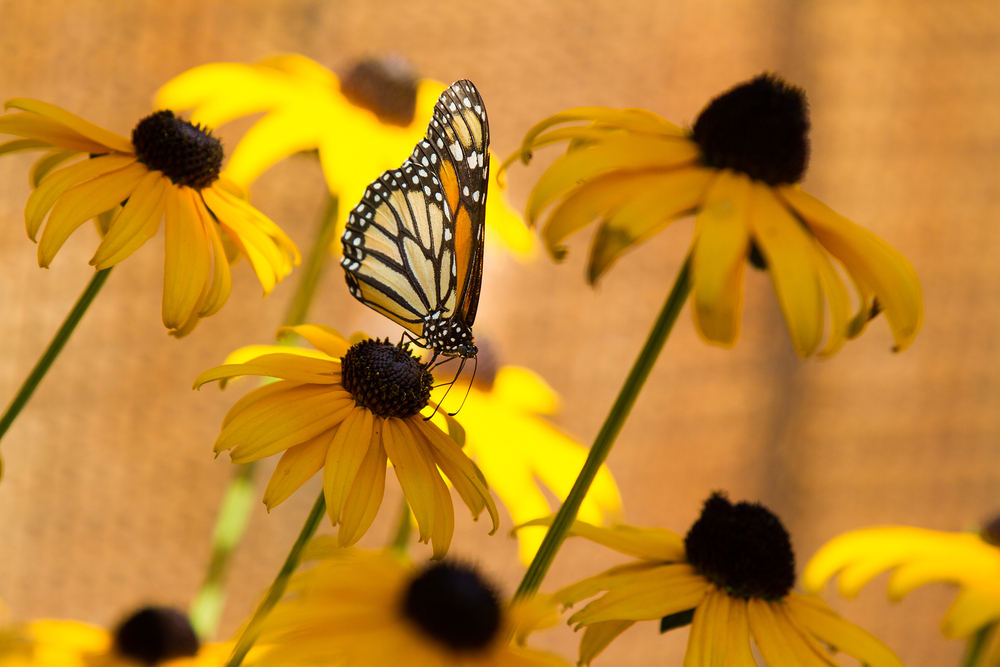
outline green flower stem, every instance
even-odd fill
[[[244,536],[253,506],[254,484],[257,467],[255,461],[238,467],[223,497],[213,535],[211,556],[205,578],[189,609],[190,621],[197,635],[205,641],[215,636],[225,602],[225,586],[233,552]],[[336,236],[338,212],[338,198],[330,194],[319,223],[315,240],[305,261],[293,300],[284,322],[284,326],[296,326],[305,322],[312,299],[326,263],[330,256],[330,248]],[[279,344],[291,346],[294,336],[287,334],[280,337]]]
[[[63,348],[90,305],[103,286],[113,267],[96,272],[29,375],[25,380],[18,393],[9,405],[0,420],[0,440],[5,434],[33,394],[35,390]],[[0,465],[0,477],[2,477],[2,465]]]
[[[547,532],[537,553],[528,568],[515,594],[515,599],[531,598],[538,590],[556,554],[560,548],[600,467],[604,463],[668,337],[691,288],[690,275],[691,259],[689,255],[680,271],[644,346],[623,385],[607,417],[590,450],[584,465],[565,501],[560,508]]]
[[[404,495],[400,504],[398,523],[396,532],[390,548],[395,552],[399,554],[406,554],[412,529],[411,511],[408,503]]]
[[[284,594],[290,578],[301,561],[304,549],[316,531],[326,511],[325,496],[321,490],[314,505],[303,526],[282,567],[237,643],[225,667],[238,667],[253,646],[259,634],[261,624]]]

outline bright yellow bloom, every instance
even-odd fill
[[[564,588],[551,597],[566,606],[607,591],[571,616],[568,621],[586,629],[580,645],[580,664],[588,664],[618,636],[638,621],[659,619],[664,630],[691,624],[684,667],[755,666],[749,639],[753,639],[766,663],[774,667],[837,665],[827,647],[833,647],[872,667],[903,667],[894,653],[870,634],[839,616],[817,597],[801,595],[790,590],[794,579],[794,561],[788,536],[775,516],[763,507],[746,503],[731,504],[725,497],[714,493],[686,537],[660,528],[639,528],[623,525],[602,529],[577,520],[570,532],[640,559],[614,568]],[[547,526],[551,518],[532,523]]]
[[[329,555],[313,568],[295,575],[289,584],[290,597],[279,603],[265,620],[259,642],[266,651],[254,667],[332,664],[348,667],[381,667],[392,665],[422,667],[568,667],[568,663],[554,655],[537,651],[510,640],[528,634],[539,617],[532,604],[502,605],[494,589],[471,567],[444,561],[419,570],[387,554],[331,549]]]
[[[693,314],[696,328],[706,342],[731,348],[738,338],[742,312],[744,275],[748,260],[769,272],[796,351],[805,358],[820,349],[828,309],[830,324],[820,355],[833,354],[847,338],[856,337],[874,315],[884,311],[899,351],[907,348],[921,327],[923,312],[921,290],[916,274],[904,257],[876,236],[844,218],[799,188],[808,157],[807,118],[803,92],[768,74],[741,85],[717,98],[702,112],[692,131],[687,131],[644,109],[574,108],[543,120],[528,132],[519,151],[504,166],[518,158],[527,164],[536,148],[569,141],[566,154],[556,160],[540,178],[528,198],[526,218],[532,226],[552,204],[541,234],[552,257],[565,257],[564,239],[592,222],[599,223],[589,262],[588,279],[593,284],[626,250],[658,233],[679,217],[695,214],[695,229],[691,252]],[[837,268],[838,263],[850,278],[861,307],[852,317],[849,293]],[[587,120],[587,125],[564,125]]]
[[[310,342],[317,351],[275,346],[254,346],[233,353],[226,364],[201,373],[194,383],[196,388],[210,381],[225,381],[238,376],[258,376],[279,379],[249,392],[228,411],[214,449],[216,453],[229,450],[233,463],[244,463],[284,452],[262,498],[269,509],[279,504],[322,468],[327,512],[333,525],[339,525],[338,539],[342,547],[357,543],[373,522],[383,499],[387,459],[392,465],[419,527],[420,541],[433,544],[434,559],[446,555],[454,530],[454,512],[450,492],[440,474],[446,475],[476,519],[487,508],[492,521],[492,534],[498,527],[498,513],[481,473],[453,439],[420,415],[429,398],[432,377],[403,347],[368,339],[349,342],[331,328],[315,324],[289,328]]]
[[[223,147],[215,137],[166,111],[145,118],[134,128],[131,140],[97,126],[53,105],[29,99],[10,99],[4,108],[22,111],[0,116],[0,133],[24,137],[0,144],[0,154],[29,150],[47,150],[31,170],[32,191],[24,211],[28,236],[34,241],[48,216],[38,244],[38,265],[48,267],[67,238],[83,223],[97,216],[102,239],[90,263],[98,270],[109,268],[127,258],[155,234],[164,219],[165,253],[162,320],[173,336],[181,337],[191,332],[200,320],[221,310],[231,291],[230,264],[245,256],[263,286],[265,295],[301,260],[296,246],[279,227],[236,194],[241,190],[220,173]],[[87,159],[56,169],[60,164],[89,155]]]
[[[479,364],[481,369],[467,395],[460,381],[442,403],[442,410],[458,413],[454,417],[466,432],[465,451],[477,464],[493,489],[507,508],[515,526],[549,514],[553,511],[539,487],[539,481],[561,500],[565,500],[587,456],[587,449],[539,416],[556,413],[559,401],[557,394],[541,377],[526,368],[511,366],[500,367],[488,387],[482,349]],[[582,504],[578,516],[583,520],[595,524],[621,519],[621,500],[615,481],[606,465],[602,465]],[[521,559],[527,564],[534,557],[546,531],[541,527],[526,527],[518,532]],[[442,386],[433,396],[440,396],[447,388]]]
[[[341,82],[332,71],[298,54],[278,54],[254,64],[218,63],[202,65],[179,75],[160,88],[156,100],[157,108],[192,109],[192,121],[214,128],[242,116],[266,111],[266,115],[249,129],[234,150],[226,171],[237,183],[246,186],[277,161],[299,152],[316,150],[330,191],[340,196],[341,231],[353,206],[362,199],[366,188],[386,170],[397,168],[412,152],[415,145],[424,137],[437,98],[447,86],[428,79],[417,81],[415,113],[405,126],[382,122],[374,112],[352,103],[341,91]],[[507,202],[505,196],[491,183],[487,204],[487,234],[498,237],[504,245],[519,255],[530,255],[533,251],[533,237]]]
[[[838,590],[844,597],[854,597],[866,583],[883,571],[893,569],[888,583],[888,594],[891,600],[898,600],[917,587],[932,582],[945,582],[958,585],[961,590],[942,620],[942,631],[947,638],[967,637],[984,626],[1000,620],[1000,549],[973,534],[944,532],[903,526],[883,526],[853,531],[835,538],[822,547],[807,564],[802,577],[804,588],[818,592],[828,580],[839,574]]]

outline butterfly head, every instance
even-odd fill
[[[427,346],[439,354],[452,357],[472,358],[478,354],[478,349],[474,343],[474,339],[471,328],[459,319],[450,319],[442,317],[439,311],[426,317],[423,326],[423,337]]]

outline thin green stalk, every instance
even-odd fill
[[[0,440],[4,436],[58,356],[90,305],[103,286],[113,266],[95,273],[70,312],[14,398],[0,419]],[[2,476],[2,467],[0,467],[0,476]]]
[[[236,645],[225,667],[238,667],[253,646],[259,634],[261,624],[284,594],[290,578],[300,563],[304,549],[316,531],[326,511],[325,496],[321,489],[313,507],[305,522],[283,565],[263,600],[258,607]]]
[[[407,550],[412,529],[411,511],[408,503],[404,495],[402,499],[399,511],[399,518],[396,532],[390,548],[394,551],[400,554],[405,554]]]
[[[205,641],[215,636],[225,602],[225,587],[233,552],[244,536],[252,509],[253,490],[257,467],[255,461],[238,467],[223,497],[213,535],[211,556],[205,578],[189,609],[190,621],[197,635]],[[330,194],[318,225],[316,237],[300,273],[300,279],[284,322],[284,326],[296,326],[305,322],[312,299],[326,263],[330,256],[330,247],[336,236],[338,209],[338,198]],[[291,345],[294,337],[290,335],[282,335],[278,344]]]
[[[690,290],[690,270],[691,260],[689,256],[681,269],[643,348],[634,364],[589,452],[587,459],[570,492],[550,526],[537,553],[528,568],[515,594],[515,599],[531,598],[539,588],[556,554],[561,546],[600,467],[604,463],[669,335]]]
[[[971,636],[967,640],[965,653],[962,662],[962,667],[976,667],[982,658],[984,650],[996,628],[998,624],[994,623],[982,627]]]

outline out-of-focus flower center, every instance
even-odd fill
[[[182,657],[191,657],[198,653],[199,643],[187,617],[179,611],[166,607],[146,607],[138,611],[123,622],[114,633],[115,648],[119,654],[150,666],[169,660]]]
[[[449,562],[433,564],[414,579],[406,593],[403,603],[403,612],[406,618],[414,622],[423,632],[452,649],[460,651],[474,651],[486,648],[498,633],[501,622],[501,608],[496,591],[471,567]]]
[[[415,116],[418,82],[415,71],[408,61],[400,56],[389,56],[381,58],[366,58],[356,63],[341,78],[341,92],[351,103],[374,112],[382,123],[405,127],[411,124]]]
[[[701,574],[731,595],[745,599],[754,598],[778,600],[786,596],[793,586],[795,577],[794,556],[788,534],[778,517],[758,503],[739,502],[734,506],[723,493],[716,492],[706,501],[701,515],[691,528],[684,541],[688,561]]]
[[[805,92],[773,74],[765,74],[737,86],[716,98],[701,112],[693,128],[694,140],[701,146],[704,160],[710,167],[736,170],[772,185],[799,182],[805,174],[809,155],[808,131],[810,126]]]
[[[175,185],[192,187],[199,190],[212,184],[219,176],[224,155],[222,144],[209,130],[192,124],[177,116],[172,111],[164,110],[155,113],[141,120],[133,130],[131,138],[139,160],[152,170],[158,170],[171,179]]]
[[[411,353],[408,346],[391,344],[387,339],[383,341],[368,339],[353,346],[342,359],[342,383],[345,389],[350,392],[358,403],[379,416],[405,418],[415,415],[427,405],[433,383],[432,374]]]

